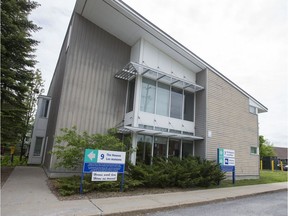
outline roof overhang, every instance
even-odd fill
[[[124,127],[118,129],[119,132],[125,134],[131,133],[135,133],[147,135],[152,135],[162,137],[172,138],[175,139],[188,140],[192,141],[197,140],[202,140],[205,138],[201,137],[189,135],[179,134],[174,133],[166,132],[159,131],[146,129],[142,128],[128,126],[124,126]]]
[[[138,40],[142,38],[148,41],[154,46],[170,56],[194,72],[199,72],[206,68],[205,64],[203,64],[199,57],[198,57],[167,34],[151,23],[122,1],[116,0],[77,0],[74,11],[95,24],[132,47]]]
[[[132,47],[140,38],[145,39],[154,46],[162,51],[192,71],[196,73],[200,72],[207,68],[225,80],[246,96],[256,102],[260,107],[260,112],[266,112],[269,110],[249,94],[225,76],[191,51],[142,16],[122,1],[120,0],[77,0],[74,11],[98,26],[121,40]]]
[[[183,79],[177,77],[159,70],[143,65],[132,62],[130,62],[121,70],[115,74],[115,77],[120,79],[129,80],[134,78],[137,74],[150,79],[159,81],[166,84],[193,92],[199,91],[205,88],[201,86]]]

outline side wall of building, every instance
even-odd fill
[[[207,116],[206,118],[207,113],[206,109],[207,105],[207,76],[207,71],[206,69],[196,74],[196,83],[204,87],[204,89],[200,91],[196,92],[196,97],[195,118],[195,135],[204,138],[204,140],[199,140],[195,141],[195,155],[205,159],[206,155],[206,127]]]
[[[223,148],[235,150],[236,175],[240,178],[243,177],[253,177],[257,178],[259,174],[259,155],[254,155],[250,153],[251,146],[258,147],[258,116],[249,112],[249,98],[244,95],[231,85],[215,73],[208,71],[207,90],[207,131],[211,131],[211,137],[207,137],[207,141],[206,158],[210,160],[216,160],[217,156],[217,148]]]
[[[129,62],[131,47],[84,18],[75,13],[72,28],[70,41],[63,80],[63,84],[61,94],[61,98],[57,115],[57,121],[55,129],[55,136],[61,133],[60,128],[70,128],[76,125],[78,131],[86,131],[89,133],[106,133],[109,128],[115,127],[120,124],[124,118],[125,101],[126,99],[127,81],[117,79],[113,76]],[[47,169],[55,171],[54,164],[57,159],[52,157],[50,165]]]

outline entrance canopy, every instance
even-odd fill
[[[147,66],[132,62],[129,62],[123,69],[116,73],[115,77],[120,79],[127,80],[133,79],[137,74],[142,75],[140,76],[146,77],[150,79],[159,81],[163,83],[183,89],[193,92],[195,92],[203,89],[205,88],[201,86],[191,82],[184,79],[179,78],[173,75]]]
[[[203,137],[194,136],[190,135],[179,134],[175,133],[167,132],[152,130],[147,129],[143,128],[133,127],[129,126],[125,126],[123,127],[118,129],[118,131],[124,134],[131,133],[131,132],[136,133],[148,135],[153,135],[161,137],[167,137],[177,139],[187,140],[191,141],[196,140],[203,140]]]

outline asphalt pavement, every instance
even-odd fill
[[[65,201],[59,201],[47,186],[47,177],[44,171],[41,167],[31,167],[16,167],[13,171],[1,190],[1,216],[52,216],[77,215],[81,216],[104,215],[136,215],[141,213],[174,208],[211,203],[238,198],[252,196],[258,194],[269,193],[275,191],[280,191],[287,190],[287,182],[247,186],[224,188],[210,189],[160,194],[155,194],[138,196],[122,197],[116,197],[96,199],[88,199]]]

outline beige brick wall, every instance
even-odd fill
[[[236,173],[237,176],[255,176],[259,175],[259,155],[250,155],[250,147],[253,146],[258,147],[258,116],[250,113],[249,110],[249,98],[236,89],[223,79],[216,74],[208,70],[207,91],[207,132],[209,129],[212,133],[212,137],[206,139],[206,157],[210,160],[217,160],[217,148],[235,149]]]

